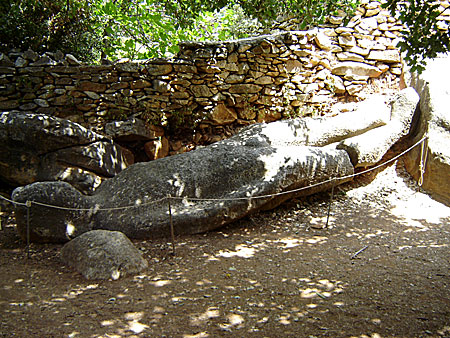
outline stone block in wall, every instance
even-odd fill
[[[210,120],[215,124],[220,125],[232,123],[236,120],[238,116],[234,109],[226,106],[222,103],[220,103],[215,106],[210,115]]]
[[[177,73],[193,73],[191,74],[197,73],[197,67],[193,65],[187,64],[174,64],[173,66],[173,70]]]
[[[115,68],[111,65],[107,65],[101,64],[103,65],[86,65],[78,67],[71,67],[76,69],[78,68],[82,73],[86,73],[90,75],[113,71],[112,70]]]
[[[377,77],[382,74],[381,70],[374,66],[365,63],[348,61],[346,62],[341,62],[336,65],[332,68],[332,74],[341,76],[350,75]]]
[[[30,64],[32,66],[49,66],[56,65],[57,63],[57,62],[53,60],[49,57],[44,55],[44,56],[39,57],[36,61]]]
[[[238,116],[239,119],[242,120],[247,121],[254,120],[257,116],[257,110],[256,106],[251,105],[248,107],[242,108],[238,108],[236,109]]]
[[[207,85],[193,85],[191,88],[192,93],[193,93],[196,98],[205,97],[210,97],[214,96],[210,89]]]
[[[315,40],[316,44],[322,49],[327,51],[332,49],[334,44],[333,43],[329,36],[322,32],[320,32],[316,35]]]
[[[238,83],[242,83],[244,81],[245,77],[244,75],[234,74],[229,75],[223,74],[221,75],[224,76],[225,83],[234,84]]]
[[[0,97],[4,98],[5,100],[16,92],[16,85],[9,83],[9,81],[5,81],[7,82],[3,85],[0,85]]]
[[[115,74],[108,73],[103,75],[102,75],[99,80],[100,83],[114,83],[118,81],[119,81],[119,77]]]
[[[170,64],[156,64],[146,63],[145,66],[145,68],[149,75],[157,76],[170,74],[173,70],[173,66]]]
[[[271,122],[276,121],[282,118],[282,112],[277,109],[264,109],[266,110],[262,110],[258,111],[257,121],[258,123],[265,122]]]
[[[256,78],[254,83],[258,85],[266,85],[274,83],[274,81],[272,77],[270,76],[262,76],[258,78]]]
[[[134,62],[132,62],[127,59],[123,59],[116,61],[113,66],[117,71],[124,72],[136,73],[141,71],[142,67],[140,63]]]
[[[0,109],[3,110],[7,110],[14,109],[19,107],[19,103],[18,100],[8,100],[6,101],[0,101]]]
[[[367,48],[362,48],[358,46],[354,46],[350,48],[346,48],[345,51],[357,54],[364,56],[370,55],[369,54],[371,50]]]
[[[19,109],[25,111],[31,111],[38,107],[37,104],[36,104],[32,102],[28,103],[26,103],[19,106]]]
[[[37,76],[48,76],[48,72],[47,74],[44,70],[44,67],[25,67],[17,69],[17,72],[20,74],[32,75]]]
[[[165,81],[164,81],[156,79],[154,80],[153,81],[153,87],[155,90],[156,91],[160,93],[166,93],[170,91],[170,84]]]
[[[45,108],[49,107],[49,104],[47,100],[43,99],[36,98],[36,99],[33,100],[33,101],[36,105],[40,107]]]
[[[91,99],[96,100],[97,100],[101,98],[100,95],[94,92],[90,91],[84,91],[84,94],[87,94],[85,95]]]
[[[356,46],[356,40],[354,36],[352,34],[348,33],[342,33],[338,38],[339,45],[345,47],[352,47]]]
[[[53,97],[48,100],[49,103],[56,106],[63,106],[71,104],[73,102],[71,97],[68,95],[60,95],[62,96]]]
[[[226,70],[232,72],[237,72],[239,71],[239,67],[238,66],[236,63],[227,63],[224,68]]]
[[[140,89],[148,87],[150,87],[153,85],[148,81],[143,79],[140,79],[133,81],[130,83],[130,87],[132,90],[136,89]]]
[[[397,63],[401,62],[401,58],[400,53],[398,50],[394,49],[389,49],[391,50],[372,50],[367,57],[367,59],[389,63]]]
[[[53,66],[51,67],[47,67],[46,70],[47,72],[57,74],[80,74],[82,69],[81,67],[67,66]],[[84,71],[90,71],[85,69]]]
[[[77,65],[81,65],[81,62],[77,59],[76,58],[76,57],[71,54],[66,54],[65,56],[65,60],[67,61],[69,65],[75,66]]]
[[[112,93],[117,91],[121,89],[124,89],[129,87],[129,84],[126,82],[117,82],[112,84],[108,87],[110,88],[105,91],[107,93]]]
[[[0,74],[14,74],[16,73],[16,69],[13,67],[0,67]]]
[[[101,83],[97,83],[93,82],[85,81],[86,82],[82,82],[77,86],[79,90],[84,91],[103,92],[106,90],[106,85]]]
[[[10,58],[5,54],[4,53],[0,53],[0,66],[5,67],[10,67],[14,66],[14,62],[12,62]]]
[[[94,108],[95,110],[96,105],[94,104],[78,104],[76,105],[76,109],[77,109],[84,112],[88,112],[93,110]]]
[[[253,84],[247,84],[243,83],[245,84],[239,84],[231,85],[228,90],[228,91],[233,94],[254,94],[260,92],[263,87]]]
[[[342,53],[337,53],[336,56],[339,61],[349,61],[364,62],[365,60],[365,58],[359,54],[347,52],[340,52]]]
[[[78,91],[74,90],[73,90],[69,92],[69,96],[76,98],[85,97],[86,97],[86,94],[83,92]]]
[[[300,73],[303,68],[303,66],[301,62],[297,60],[290,60],[285,64],[285,68],[288,73]]]
[[[56,78],[54,82],[55,85],[69,85],[73,84],[73,79],[69,77],[63,77],[59,78]]]
[[[14,66],[19,68],[27,66],[29,63],[29,61],[22,58],[23,57],[18,57],[15,62],[14,65]]]
[[[176,100],[181,100],[190,98],[192,96],[186,91],[177,91],[172,93],[171,97]]]

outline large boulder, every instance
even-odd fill
[[[61,251],[61,257],[64,263],[73,268],[83,275],[87,279],[111,279],[115,280],[122,276],[135,274],[140,272],[148,267],[148,263],[143,257],[141,253],[123,233],[116,231],[94,230],[85,233],[65,244]]]
[[[0,180],[13,187],[28,184],[39,181],[51,181],[62,180],[70,183],[83,192],[90,193],[100,184],[103,179],[112,177],[128,166],[132,161],[127,151],[110,140],[71,121],[45,115],[20,112],[2,112],[0,116],[0,142],[2,146],[0,150]]]
[[[425,71],[420,75],[415,73],[406,78],[406,82],[415,88],[420,96],[419,113],[417,117],[414,132],[414,142],[418,142],[426,135],[428,136],[422,156],[422,147],[418,146],[405,156],[405,164],[408,171],[416,180],[420,180],[421,175],[420,170],[421,161],[426,159],[425,171],[423,177],[423,188],[430,193],[436,199],[450,206],[450,92],[450,88],[447,81],[450,77],[450,55],[448,54],[428,61]]]
[[[102,184],[91,196],[84,196],[68,184],[49,182],[36,183],[14,190],[12,197],[18,203],[33,202],[30,208],[30,235],[33,240],[61,242],[66,241],[92,229],[119,230],[131,238],[169,237],[171,221],[176,235],[199,233],[214,229],[257,211],[273,208],[289,198],[331,189],[335,177],[337,184],[350,180],[354,169],[347,152],[336,148],[337,142],[349,137],[356,136],[385,124],[386,116],[379,116],[378,111],[389,111],[387,104],[377,99],[379,106],[372,109],[359,109],[330,118],[285,120],[266,124],[255,124],[228,139],[194,151],[144,163],[136,163]],[[27,208],[19,204],[16,210],[18,228],[23,237],[26,227]],[[48,205],[58,206],[50,209]]]

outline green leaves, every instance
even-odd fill
[[[448,52],[450,47],[450,30],[441,29],[438,25],[438,18],[441,14],[439,4],[433,1],[427,0],[411,0],[407,1],[389,0],[382,7],[389,9],[392,15],[397,17],[404,25],[404,29],[401,31],[402,41],[397,45],[404,54],[404,59],[411,67],[411,71],[416,71],[420,73],[424,68],[426,64],[426,58],[435,58],[439,53]]]
[[[98,32],[92,30],[92,18],[90,14],[90,7],[88,1],[62,0],[2,0],[0,4],[0,48],[4,52],[12,48],[18,48],[23,50],[32,49],[40,53],[59,50],[66,53],[72,53],[79,59],[85,61],[91,61],[98,58],[100,53]]]
[[[359,3],[359,0],[320,0],[322,1],[308,0],[240,0],[239,3],[247,14],[255,17],[262,22],[268,25],[279,15],[284,15],[288,14],[296,17],[301,20],[301,27],[305,28],[313,26],[323,22],[328,15],[338,11],[343,11],[349,15],[351,15]]]
[[[246,37],[255,34],[260,31],[264,23],[268,26],[280,14],[292,14],[300,17],[304,28],[323,22],[325,17],[333,11],[344,10],[353,10],[358,2],[357,0],[324,0],[320,1],[306,0],[234,0],[230,1],[218,0],[91,0],[93,8],[92,14],[95,20],[96,24],[94,29],[103,33],[104,52],[109,58],[114,59],[122,57],[135,58],[148,58],[174,55],[178,50],[178,43],[182,40],[222,40]]]
[[[163,56],[168,56],[177,48],[171,48],[172,44],[176,44],[179,40],[177,36],[178,30],[174,24],[172,18],[166,14],[161,1],[156,1],[148,0],[144,1],[132,0],[120,0],[110,1],[93,0],[94,9],[92,13],[95,18],[95,29],[103,32],[103,36],[104,52],[108,58],[113,59],[125,57],[136,59],[137,58],[149,58]]]
[[[175,55],[178,51],[178,43],[182,40],[222,40],[240,38],[256,34],[265,27],[269,27],[278,15],[297,16],[300,20],[300,27],[304,29],[323,23],[326,17],[331,14],[346,14],[350,17],[359,4],[359,0],[172,0],[86,0],[82,1],[70,0],[1,0],[0,5],[0,47],[5,51],[11,48],[33,49],[39,52],[60,50],[67,53],[71,53],[81,60],[88,61],[98,60],[101,54],[111,59],[126,58],[149,58]],[[438,26],[438,19],[443,9],[437,2],[430,0],[388,0],[382,5],[405,24],[401,34],[403,40],[398,46],[404,53],[404,57],[414,70],[420,71],[424,66],[426,58],[435,57],[438,53],[449,51],[450,41],[450,32]]]

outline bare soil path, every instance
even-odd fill
[[[177,239],[176,256],[171,256],[171,245],[166,240],[135,242],[150,263],[148,270],[138,276],[122,278],[116,281],[88,281],[62,264],[59,258],[60,245],[32,245],[30,259],[26,259],[25,245],[17,238],[12,220],[0,232],[0,337],[323,337],[450,337],[450,208],[434,201],[421,191],[405,172],[400,160],[374,177],[367,175],[337,190],[332,207],[329,227],[324,228],[328,206],[329,194],[323,194],[290,201],[273,211],[257,214],[216,232]]]

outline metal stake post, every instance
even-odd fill
[[[336,181],[333,177],[332,183],[332,187],[331,194],[328,206],[327,217],[325,228],[327,228],[329,223],[329,219],[331,208],[331,206],[333,199],[335,184]]]
[[[29,249],[30,245],[30,209],[32,205],[31,201],[26,201],[27,213],[27,226],[26,233],[27,247],[26,252],[27,250],[27,259],[31,258],[30,257],[30,253]]]
[[[172,254],[175,255],[175,239],[173,221],[171,207],[171,196],[169,195],[167,196],[169,213],[170,222],[170,226],[172,245]]]

